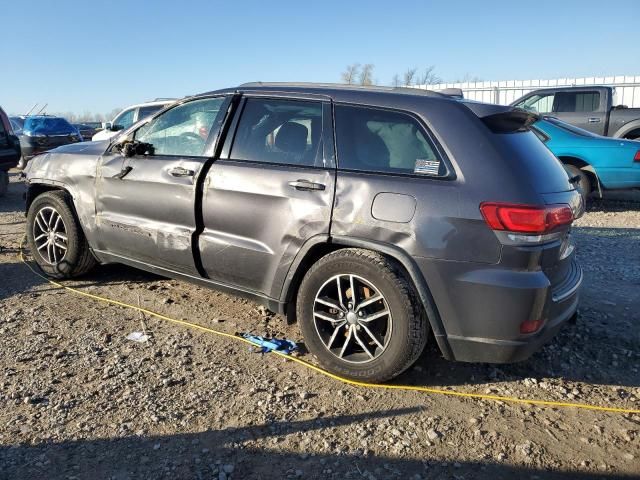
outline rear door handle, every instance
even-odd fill
[[[596,117],[591,117],[589,118],[588,119],[588,123],[598,123],[602,120],[600,118]]]
[[[288,185],[298,190],[305,191],[321,191],[325,190],[325,184],[316,183],[306,180],[297,180],[288,182]]]
[[[182,167],[175,167],[169,171],[170,174],[175,177],[183,177],[194,176],[195,172],[192,170],[186,169]]]

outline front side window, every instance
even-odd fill
[[[129,128],[134,122],[134,117],[135,109],[129,109],[119,114],[113,121],[113,127],[123,130]]]
[[[556,98],[554,106],[554,112],[593,112],[598,110],[600,101],[600,92],[560,92],[556,94]]]
[[[335,121],[338,161],[340,168],[353,170],[377,172],[439,176],[446,175],[446,167],[435,152],[434,148],[423,129],[413,117],[407,114],[385,110],[362,107],[337,105],[335,109]]]
[[[216,97],[196,100],[177,106],[163,113],[138,129],[135,134],[135,140],[151,144],[155,155],[188,156],[204,156],[207,140],[224,101],[224,97]]]
[[[552,112],[554,99],[554,94],[544,94],[542,95],[536,94],[522,101],[515,105],[517,107],[525,109],[525,110],[537,113],[548,113]]]
[[[231,159],[256,161],[268,163],[313,166],[323,166],[322,143],[322,103],[316,102],[291,100],[259,99],[248,98],[239,121],[231,152]]]

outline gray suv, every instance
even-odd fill
[[[81,275],[98,263],[117,262],[246,296],[299,323],[307,346],[326,369],[357,380],[385,381],[401,373],[415,361],[431,336],[447,359],[480,362],[511,362],[527,358],[576,313],[582,271],[575,261],[569,228],[582,212],[582,201],[559,162],[528,128],[536,115],[509,107],[461,101],[436,93],[416,90],[308,84],[271,84],[253,83],[183,99],[107,141],[68,145],[36,157],[28,168],[27,232],[30,249],[42,270],[56,279]]]

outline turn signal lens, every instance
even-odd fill
[[[573,212],[567,204],[544,206],[545,207],[493,202],[483,202],[480,206],[481,212],[487,224],[494,230],[507,231],[521,233],[542,234],[550,232],[561,226],[571,224],[573,220]]]
[[[640,163],[640,150],[638,150],[635,155],[634,158],[634,162],[636,162]]]

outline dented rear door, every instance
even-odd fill
[[[246,290],[277,298],[292,261],[304,243],[316,236],[329,234],[335,182],[335,168],[331,125],[330,102],[303,98],[270,98],[266,95],[244,98],[232,126],[233,135],[228,136],[220,159],[213,163],[204,186],[202,210],[204,229],[199,238],[199,248],[206,275],[212,280]]]

